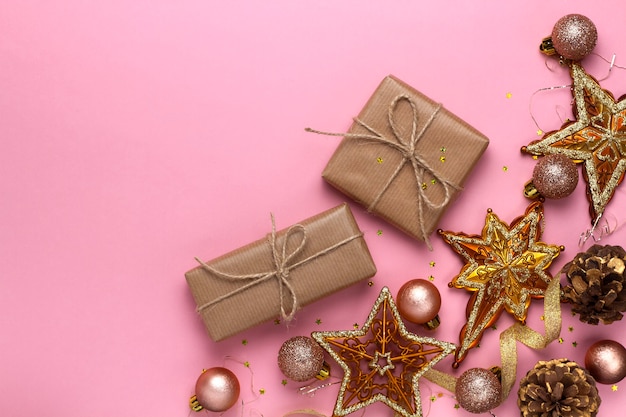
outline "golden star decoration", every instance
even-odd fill
[[[538,241],[541,235],[541,222],[543,218],[543,208],[541,202],[534,202],[527,209],[524,215],[515,219],[510,226],[503,222],[489,209],[481,236],[473,236],[445,231],[439,231],[443,238],[466,262],[461,271],[448,286],[467,290],[473,293],[468,303],[468,319],[460,333],[460,345],[455,354],[454,368],[464,359],[470,349],[478,345],[485,330],[492,327],[505,309],[523,324],[526,320],[528,308],[532,298],[542,298],[552,277],[545,271],[564,247],[549,245]]]
[[[526,152],[535,155],[562,154],[577,163],[584,163],[583,175],[587,185],[587,194],[590,201],[590,214],[594,225],[604,211],[606,206],[613,196],[616,188],[623,180],[626,169],[626,99],[617,101],[609,91],[602,89],[597,81],[585,72],[581,66],[575,63],[571,67],[571,75],[573,80],[574,114],[577,120],[567,122],[557,131],[546,133],[543,138],[521,149]]]
[[[447,355],[451,354],[457,348],[454,344],[440,341],[430,337],[422,337],[409,332],[402,321],[396,305],[387,286],[383,288],[366,322],[360,330],[344,331],[312,332],[312,336],[344,370],[344,375],[334,410],[333,416],[344,416],[379,401],[385,404],[404,417],[420,417],[422,413],[421,400],[418,382],[421,376]]]

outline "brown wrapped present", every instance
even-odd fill
[[[430,246],[428,238],[437,225],[441,216],[460,190],[465,180],[487,147],[489,140],[474,128],[430,99],[393,76],[388,76],[382,82],[354,122],[331,158],[323,172],[323,178],[330,184],[366,207],[368,211],[378,215],[413,237],[424,241]]]
[[[288,322],[299,308],[375,274],[376,268],[357,224],[346,203],[307,219],[287,229],[276,232],[272,221],[272,232],[264,238],[205,263],[198,260],[201,265],[187,272],[185,276],[208,332],[213,340],[218,341],[279,316]]]

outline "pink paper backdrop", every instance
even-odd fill
[[[487,135],[492,142],[457,201],[440,222],[443,229],[479,234],[489,207],[507,222],[523,213],[528,202],[520,193],[535,164],[518,149],[539,136],[528,107],[543,130],[555,130],[570,113],[570,93],[566,90],[535,92],[542,88],[570,83],[567,71],[539,54],[537,46],[561,16],[575,12],[589,16],[599,28],[598,54],[609,59],[615,52],[617,65],[626,65],[622,1],[362,2],[110,0],[105,2],[5,0],[0,5],[0,388],[1,416],[188,416],[187,402],[202,368],[225,365],[240,376],[244,406],[231,409],[224,416],[281,416],[294,409],[311,408],[330,415],[335,401],[337,384],[310,398],[295,393],[296,383],[284,385],[275,360],[280,344],[293,335],[307,335],[314,330],[343,330],[364,322],[381,287],[387,284],[394,294],[407,279],[432,276],[444,299],[437,338],[457,343],[469,294],[446,286],[460,269],[461,261],[439,237],[433,236],[433,252],[351,203],[379,270],[371,287],[365,282],[305,308],[289,328],[269,323],[217,344],[207,337],[184,279],[184,272],[195,266],[194,255],[208,260],[265,235],[270,230],[269,213],[274,212],[280,229],[346,200],[321,181],[320,173],[340,139],[304,133],[304,127],[344,132],[383,76],[392,73],[441,103]],[[563,341],[536,352],[520,345],[519,378],[539,360],[566,357],[582,363],[587,347],[596,340],[611,338],[625,344],[624,323],[596,327],[580,323],[564,305]],[[554,274],[579,251],[578,235],[590,225],[583,181],[570,198],[546,203],[545,242],[567,247],[550,269]],[[498,334],[513,322],[506,314],[456,372],[499,364]],[[425,416],[471,415],[455,408],[453,395],[422,379]],[[609,205],[608,218],[620,227],[602,243],[625,244],[624,186]],[[602,384],[600,415],[622,414],[626,385],[620,383],[617,392]],[[620,96],[625,90],[626,71],[615,70],[602,84]],[[602,79],[609,66],[594,55],[585,61],[586,70]],[[517,415],[516,388],[495,414],[503,416]],[[541,330],[542,304],[532,303],[528,325]],[[393,416],[387,407],[372,407],[365,416]],[[453,372],[448,357],[436,369]],[[342,371],[332,362],[335,376]]]

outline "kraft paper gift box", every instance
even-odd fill
[[[488,146],[489,140],[473,127],[412,87],[391,75],[384,79],[353,123],[348,133],[344,137],[325,168],[322,175],[327,182],[365,207],[372,213],[379,216],[416,239],[423,240],[430,246],[428,237],[434,230],[443,214],[461,190],[466,179]]]
[[[266,237],[235,250],[208,262],[199,261],[201,265],[184,274],[210,337],[215,341],[224,339],[261,323],[281,317],[286,320],[291,319],[296,310],[326,296],[374,275],[376,268],[362,234],[347,204],[343,204],[305,220],[289,228],[275,232],[273,224],[268,221],[268,231],[273,230]]]

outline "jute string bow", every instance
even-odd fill
[[[420,231],[423,238],[429,249],[432,249],[424,221],[424,206],[436,211],[446,206],[451,200],[453,190],[461,190],[461,187],[445,179],[416,152],[416,147],[418,143],[437,116],[441,108],[439,103],[419,131],[418,126],[419,117],[416,102],[409,96],[402,93],[393,99],[388,109],[388,123],[394,138],[389,138],[358,118],[354,119],[355,123],[367,130],[370,133],[333,133],[320,131],[309,128],[305,131],[326,135],[368,140],[385,145],[397,150],[401,154],[402,158],[393,173],[366,209],[371,213],[377,204],[401,171],[405,164],[410,163],[413,169],[416,181],[418,215]],[[403,100],[410,105],[412,110],[411,133],[409,138],[405,138],[398,128],[395,118],[397,107]],[[443,185],[445,195],[442,201],[438,203],[432,201],[423,186],[425,173],[430,174],[435,181]]]
[[[206,270],[224,279],[235,281],[250,281],[244,285],[236,289],[198,307],[196,311],[200,312],[226,299],[243,292],[252,287],[272,279],[278,282],[281,318],[287,323],[291,321],[299,307],[297,295],[289,278],[290,271],[319,257],[329,253],[349,242],[362,236],[362,234],[355,234],[332,245],[302,260],[292,263],[293,258],[297,256],[304,248],[307,240],[307,232],[305,227],[297,223],[287,230],[281,246],[277,244],[275,220],[272,213],[271,218],[272,228],[271,233],[266,237],[271,250],[274,269],[266,272],[239,275],[220,271],[195,257],[196,261]],[[298,246],[287,254],[289,240],[297,236],[301,236]],[[285,293],[291,302],[288,312],[285,307]]]

